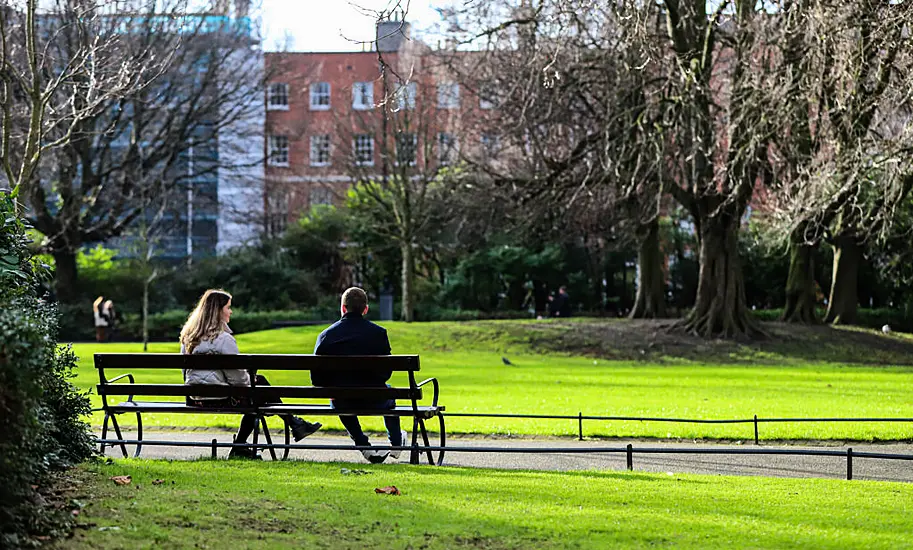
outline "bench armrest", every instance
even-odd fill
[[[106,380],[108,384],[113,383],[124,378],[128,378],[128,379],[131,384],[135,384],[135,377],[130,373],[120,375],[110,380]],[[131,393],[128,397],[127,402],[133,402],[133,397],[134,397]]]
[[[417,388],[420,388],[430,382],[433,386],[433,391],[432,406],[436,408],[438,404],[439,390],[439,381],[435,378],[429,378],[421,382],[416,385]]]

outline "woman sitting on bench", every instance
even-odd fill
[[[231,315],[231,295],[221,290],[206,290],[182,329],[180,337],[182,354],[239,354],[239,349],[228,325]],[[235,369],[206,370],[201,369],[185,369],[184,374],[185,384],[192,385],[202,384],[251,386],[251,378],[247,370]],[[211,398],[194,396],[187,398],[187,406],[218,408],[235,408],[266,404],[246,402],[239,398]],[[296,416],[282,415],[283,419],[289,424],[296,442],[320,429],[321,424],[308,422]],[[234,443],[245,443],[255,428],[257,420],[256,414],[244,414],[234,439]],[[256,459],[260,457],[254,448],[232,447],[228,458],[236,457]],[[261,386],[270,385],[264,376],[256,375],[256,385]]]

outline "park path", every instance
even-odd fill
[[[446,452],[445,466],[565,471],[584,470],[626,470],[625,454],[550,452],[546,448],[624,447],[630,442],[634,447],[633,466],[634,471],[809,478],[828,478],[845,479],[847,469],[845,457],[825,456],[698,454],[637,454],[636,448],[792,449],[847,450],[899,454],[913,454],[913,444],[905,443],[879,444],[842,444],[838,442],[816,445],[780,444],[744,445],[634,440],[582,441],[566,438],[546,438],[522,439],[463,437],[456,436],[448,439],[447,447],[487,448],[491,447],[520,448],[542,448],[542,452],[526,453],[463,452]],[[853,479],[913,482],[913,461],[872,459],[853,457]],[[221,443],[231,443],[231,432],[210,430],[147,432],[143,439],[192,442],[208,442],[215,438]],[[304,450],[294,449],[289,456],[294,460],[365,463],[357,450]],[[210,457],[210,448],[145,446],[141,457],[183,460]],[[315,445],[350,445],[348,436],[321,433],[300,442]],[[123,456],[119,448],[108,448],[105,455],[113,457]],[[376,434],[371,440],[377,445],[386,444],[385,437]],[[219,457],[227,456],[228,449],[218,449]],[[134,433],[124,432],[125,439],[133,439]],[[404,453],[399,462],[408,462],[408,454]],[[133,453],[133,446],[128,446],[128,452]],[[269,453],[264,453],[264,459],[269,460]]]

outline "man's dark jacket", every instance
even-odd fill
[[[315,345],[314,355],[390,355],[391,349],[386,330],[359,315],[349,312],[343,318],[326,329],[320,334]],[[337,372],[316,370],[311,372],[312,384],[319,386],[385,387],[393,371],[341,371]]]

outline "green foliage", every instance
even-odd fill
[[[894,332],[913,333],[913,312],[889,308],[860,308],[857,312],[856,326],[879,330],[885,325],[889,325]],[[779,320],[783,312],[782,308],[752,311],[755,317],[763,321],[775,321]],[[824,317],[825,310],[821,307],[817,312],[820,319]]]
[[[45,535],[64,519],[44,509],[33,486],[45,482],[50,473],[85,459],[92,454],[92,438],[84,419],[90,412],[89,399],[70,382],[77,359],[69,349],[57,346],[57,310],[37,297],[38,282],[46,271],[32,260],[27,248],[29,241],[26,224],[18,217],[15,204],[8,195],[0,195],[0,257],[3,261],[0,271],[0,470],[4,477],[0,490],[0,547],[17,547],[26,545],[26,536],[40,532]]]

